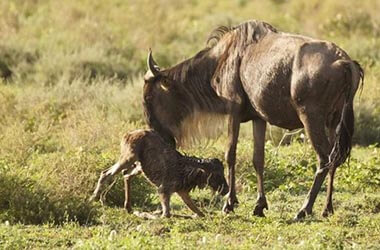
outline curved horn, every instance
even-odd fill
[[[153,76],[157,76],[160,73],[159,68],[155,62],[152,55],[152,51],[150,48],[149,51],[147,62],[149,70],[152,72]]]

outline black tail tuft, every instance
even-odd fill
[[[342,114],[341,119],[336,129],[336,136],[334,145],[332,150],[329,156],[329,165],[335,167],[336,167],[344,163],[346,159],[350,156],[352,145],[352,138],[354,131],[354,115],[352,102],[346,102],[344,105]]]
[[[364,76],[364,71],[358,62],[352,61],[348,62],[344,65],[346,72],[346,81],[347,87],[345,91],[346,92],[345,101],[342,112],[341,118],[338,125],[336,129],[336,135],[334,144],[331,152],[329,156],[329,167],[336,167],[344,163],[346,159],[350,157],[350,153],[352,148],[352,138],[354,131],[354,122],[353,99],[361,79],[361,89],[363,88]]]

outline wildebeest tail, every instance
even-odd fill
[[[345,71],[346,81],[345,100],[340,120],[336,128],[336,132],[335,141],[331,152],[329,156],[329,167],[336,167],[344,163],[350,155],[352,146],[352,138],[354,131],[354,119],[353,100],[361,80],[361,86],[363,86],[364,78],[364,71],[358,62],[354,61],[343,61],[343,67]]]

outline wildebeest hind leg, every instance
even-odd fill
[[[336,171],[336,167],[332,167],[329,171],[329,176],[327,188],[327,194],[325,206],[323,210],[322,215],[323,217],[327,217],[329,214],[333,214],[334,213],[332,201],[333,186],[334,176]]]
[[[317,154],[319,162],[319,166],[316,172],[312,186],[304,203],[302,207],[295,217],[296,220],[301,219],[308,215],[312,213],[312,208],[321,186],[329,170],[327,166],[328,160],[328,154],[330,150],[330,146],[325,130],[325,122],[323,118],[322,112],[307,113],[307,111],[299,116],[304,126],[306,131]]]
[[[256,205],[253,214],[257,216],[263,217],[265,216],[263,212],[264,209],[268,209],[268,207],[264,191],[263,181],[264,161],[264,153],[266,125],[266,122],[260,119],[253,121],[253,127],[254,147],[253,164],[256,172],[257,182],[257,188],[258,196]]]
[[[323,210],[322,215],[323,217],[327,217],[329,214],[333,214],[334,213],[332,201],[333,188],[334,178],[337,166],[330,166],[328,182],[327,187],[327,194],[325,206]],[[334,144],[335,138],[335,127],[338,125],[334,124],[336,125],[330,128],[329,129],[329,138],[330,146]]]

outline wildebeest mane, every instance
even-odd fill
[[[217,97],[215,93],[202,92],[210,89],[210,81],[212,77],[217,69],[218,64],[221,64],[220,60],[226,60],[223,56],[216,57],[210,54],[212,49],[217,43],[230,42],[235,44],[231,47],[236,50],[241,50],[250,44],[255,43],[269,31],[278,32],[272,26],[264,22],[252,20],[233,27],[221,26],[212,31],[207,40],[208,45],[211,41],[215,41],[214,45],[205,48],[199,52],[193,57],[163,71],[164,75],[187,88],[195,86],[200,89],[194,89],[194,91],[206,98],[211,97]],[[230,41],[225,41],[222,39],[226,34],[234,32],[234,34]],[[190,91],[192,89],[186,89]],[[192,93],[187,91],[186,93]]]
[[[231,27],[223,26],[219,26],[211,32],[206,42],[206,46],[208,47],[212,47],[227,33],[233,29]]]
[[[208,83],[212,77],[214,73],[217,63],[215,59],[211,58],[208,54],[209,49],[207,48],[197,53],[194,57],[193,57],[173,67],[163,71],[163,74],[177,84],[171,89],[177,94],[184,94],[188,96],[186,101],[190,101],[191,106],[193,106],[191,109],[196,108],[206,107],[211,104],[208,108],[212,108],[215,104],[210,99],[216,98],[217,100],[218,96],[212,90]],[[200,107],[194,107],[193,105],[197,105]]]
[[[257,36],[260,36],[268,31],[277,32],[275,28],[269,24],[265,22],[255,20],[251,20],[240,24],[236,26],[228,27],[230,26],[220,26],[213,30],[210,34],[206,42],[207,47],[211,48],[215,46],[226,34],[236,30],[238,34],[237,37],[242,38],[250,43],[253,41],[257,40]]]

